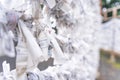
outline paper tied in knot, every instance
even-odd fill
[[[2,5],[1,4],[0,2],[0,23],[7,24],[7,20],[5,12],[6,12]]]
[[[16,11],[8,11],[6,14],[8,22],[7,24],[8,28],[8,29],[13,31],[15,28],[18,22],[18,17],[16,13],[14,12]]]
[[[27,80],[39,80],[39,78],[38,74],[32,72],[28,72],[27,75]]]

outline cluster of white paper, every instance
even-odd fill
[[[97,74],[97,70],[99,65],[99,54],[98,50],[99,48],[97,43],[99,27],[100,27],[101,21],[100,13],[99,8],[99,0],[22,0],[19,5],[15,5],[18,1],[16,0],[12,0],[10,4],[8,2],[10,1],[6,0],[1,3],[6,7],[7,4],[12,5],[9,9],[10,10],[17,10],[18,13],[15,13],[21,18],[17,21],[18,25],[17,29],[18,31],[18,44],[16,48],[17,53],[16,68],[16,73],[17,75],[16,80],[95,80]],[[37,67],[38,63],[44,61],[48,60],[49,56],[50,57],[54,58],[54,66],[50,67],[49,66],[46,70],[40,71]],[[54,30],[51,28],[57,28],[59,34],[55,34]],[[50,46],[54,47],[50,50],[47,49],[49,45],[47,44],[53,44]],[[47,55],[48,50],[49,52],[53,55],[51,56]],[[19,11],[25,11],[25,13],[20,13],[19,15]],[[43,8],[38,8],[42,5],[40,4],[43,4]],[[22,5],[27,5],[25,6],[20,6]],[[13,4],[14,2],[15,4],[14,6]]]

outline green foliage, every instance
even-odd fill
[[[120,63],[113,63],[113,66],[116,68],[120,69]]]
[[[100,50],[100,55],[102,59],[108,59],[106,60],[110,59],[110,55],[109,52],[102,50]]]
[[[117,15],[120,15],[120,9],[117,10]]]
[[[110,3],[107,3],[107,0],[102,0],[102,7],[104,8],[108,8],[115,7],[117,4],[118,3],[120,3],[120,0],[110,0]],[[119,5],[120,4],[118,4],[118,5]]]
[[[111,64],[112,66],[113,67],[117,69],[120,69],[120,63],[118,62],[112,62],[109,60],[107,60],[107,63]]]
[[[106,0],[102,0],[102,7],[105,8],[103,7],[108,8],[107,1]]]
[[[114,67],[115,68],[120,69],[120,57],[119,56],[115,56],[116,60],[116,62],[111,62],[110,57],[110,52],[102,50],[100,50],[100,55],[102,60],[103,60]]]

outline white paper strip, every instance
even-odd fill
[[[56,4],[55,0],[46,0],[48,4],[49,7],[52,8],[56,5]]]
[[[29,49],[30,54],[32,57],[32,59],[36,65],[38,65],[36,64],[40,61],[43,61],[44,60],[43,56],[42,51],[36,41],[34,37],[26,26],[22,20],[19,20],[19,24],[22,30],[26,40],[28,51]]]

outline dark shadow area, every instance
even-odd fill
[[[4,71],[3,70],[2,65],[3,61],[5,61],[10,64],[10,69],[12,70],[16,68],[16,56],[15,58],[11,58],[6,56],[2,56],[1,58],[0,56],[0,72]]]
[[[49,66],[53,66],[53,63],[54,59],[52,58],[50,58],[46,61],[42,61],[44,62],[39,63],[38,67],[41,71],[47,69]]]

